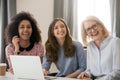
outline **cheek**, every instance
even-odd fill
[[[91,36],[91,34],[86,34],[86,35],[89,39]]]
[[[100,35],[104,35],[104,33],[105,33],[103,29],[99,29],[99,33]]]
[[[102,27],[98,27],[97,31],[102,32],[103,32],[103,28]]]
[[[57,32],[55,29],[53,32],[54,37],[55,35],[56,37]]]
[[[20,30],[18,30],[18,34],[19,34],[23,31]]]
[[[32,28],[30,31],[32,35]]]

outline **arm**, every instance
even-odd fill
[[[12,44],[9,44],[5,49],[6,56],[8,63],[9,68],[8,71],[12,73],[14,73],[12,67],[10,59],[10,55],[12,55],[16,54],[16,56],[19,51],[19,46],[18,42],[19,44],[19,40],[18,36],[14,36],[12,39]]]
[[[47,76],[48,75],[51,64],[52,63],[47,61],[46,56],[43,57],[43,62],[42,66],[44,75]]]
[[[85,71],[86,67],[86,56],[83,46],[82,48],[82,44],[79,44],[78,48],[77,49],[77,58],[79,66],[78,71],[77,69],[77,73],[79,73],[79,74],[84,71]]]
[[[120,78],[120,39],[117,38],[113,43],[112,47],[113,45],[113,71],[111,72],[107,75],[107,79],[105,80],[119,80]]]
[[[76,46],[76,55],[78,67],[78,69],[74,72],[66,76],[67,77],[76,77],[82,72],[86,69],[86,59],[83,47],[82,46],[80,43],[75,44]]]
[[[12,44],[10,44],[6,46],[5,50],[6,56],[6,60],[7,58],[9,68],[8,71],[12,73],[13,73],[12,67],[10,59],[10,55],[14,55],[14,49]]]
[[[88,74],[84,71],[85,72],[83,72],[77,76],[77,78],[82,79],[86,78],[90,78]]]
[[[12,42],[15,48],[14,54],[16,54],[17,56],[18,52],[20,52],[19,49],[19,42],[20,40],[18,36],[14,36],[12,39]]]
[[[90,59],[89,54],[90,56],[89,50],[89,46],[87,49],[87,67],[86,71],[85,71],[88,76],[91,77],[92,77],[90,70]]]
[[[44,49],[43,45],[40,43],[36,44],[38,43],[34,44],[38,46],[36,46],[37,56],[40,56],[41,63],[43,63],[43,61]]]
[[[72,73],[66,76],[66,77],[70,78],[74,78],[78,76],[80,74],[76,71]]]

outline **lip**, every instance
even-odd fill
[[[64,32],[59,32],[58,35],[64,35]]]
[[[91,34],[93,35],[90,36],[96,36],[100,33],[97,31]]]

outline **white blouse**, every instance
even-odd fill
[[[91,77],[92,75],[98,77],[102,76],[106,76],[106,79],[104,80],[120,80],[120,39],[116,37],[116,38],[111,36],[107,38],[102,42],[101,47],[99,50],[93,41],[89,43],[88,47],[87,48],[87,69],[86,71]]]

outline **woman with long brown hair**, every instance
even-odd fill
[[[43,61],[43,69],[44,75],[48,75],[48,72],[50,68],[52,62],[54,62],[58,70],[58,73],[54,76],[65,77],[77,77],[79,73],[83,72],[86,68],[86,61],[84,51],[82,46],[80,42],[74,41],[72,40],[69,29],[64,20],[60,18],[57,18],[53,20],[49,27],[48,34],[48,38],[45,45],[46,52],[45,59]]]

